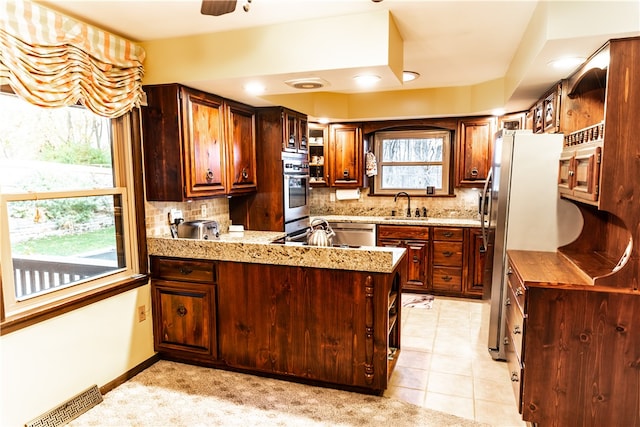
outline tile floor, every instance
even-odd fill
[[[488,301],[471,300],[436,296],[431,309],[402,307],[401,340],[401,353],[385,396],[394,397],[418,405],[496,426],[513,427],[527,426],[518,413],[506,363],[493,360],[487,350],[490,305]]]

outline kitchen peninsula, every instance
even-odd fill
[[[271,244],[284,233],[246,231],[221,235],[219,240],[149,238],[147,242],[151,261],[152,289],[154,305],[154,343],[156,351],[166,358],[220,368],[225,368],[371,393],[380,393],[385,390],[400,351],[401,292],[406,279],[407,262],[404,249],[375,247],[348,248],[312,247],[296,244]]]

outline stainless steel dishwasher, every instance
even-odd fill
[[[348,246],[352,247],[357,246],[376,246],[376,228],[375,224],[355,223],[330,222],[329,225],[334,232],[333,243],[334,246]]]

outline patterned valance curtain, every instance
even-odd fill
[[[144,93],[142,89],[143,64],[145,53],[143,49],[129,41],[36,4],[21,0],[0,0],[0,85],[9,85],[17,94],[33,104],[45,107],[55,107],[73,105],[79,102],[97,114],[111,118],[120,116],[143,103]]]

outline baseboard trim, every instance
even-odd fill
[[[102,395],[103,395],[114,389],[132,378],[136,375],[154,364],[161,359],[158,353],[153,355],[153,356],[139,364],[113,380],[100,387],[100,391]]]

